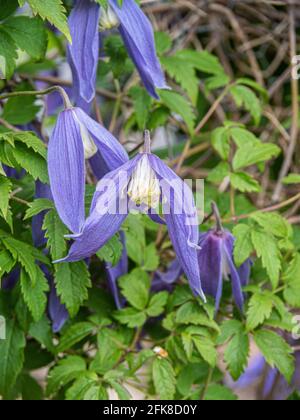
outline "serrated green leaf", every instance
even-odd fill
[[[219,127],[212,131],[212,144],[215,150],[219,153],[222,158],[222,159],[227,160],[229,156],[230,150],[230,135],[229,137],[230,131],[225,127]]]
[[[102,260],[110,264],[114,267],[119,262],[122,255],[123,249],[123,245],[120,239],[119,235],[115,235],[97,252],[97,256]]]
[[[281,266],[281,255],[279,250],[277,241],[271,235],[261,231],[252,231],[251,236],[253,244],[259,258],[261,258],[263,266],[266,269],[272,283],[273,288],[276,288],[278,285]]]
[[[234,157],[233,162],[233,167],[236,172],[240,169],[267,161],[279,155],[280,151],[279,147],[275,145],[267,143],[263,143],[257,142],[255,145],[251,144],[247,144],[239,148]]]
[[[209,174],[207,178],[208,181],[218,185],[222,183],[225,178],[230,175],[230,166],[228,163],[224,162],[220,162]]]
[[[18,57],[17,51],[17,47],[14,41],[8,33],[0,26],[0,71],[6,79],[10,79],[15,69],[16,65],[16,60]]]
[[[238,398],[232,391],[232,390],[222,385],[216,384],[210,384],[205,395],[205,400],[210,401],[233,401],[238,399]]]
[[[80,307],[88,297],[88,290],[91,286],[90,275],[87,267],[84,262],[78,262],[76,263],[62,263],[58,265],[56,270],[55,277],[55,281],[57,288],[57,292],[60,298],[62,303],[66,305],[71,317],[74,317],[77,313]]]
[[[267,293],[256,293],[250,298],[249,305],[247,313],[247,326],[248,330],[253,330],[263,323],[267,319],[271,316],[272,311],[273,307],[273,300],[271,295]]]
[[[47,387],[47,394],[52,395],[56,393],[60,388],[66,385],[78,377],[81,373],[85,372],[86,368],[86,364],[84,359],[78,356],[69,356],[62,360],[58,361],[58,363],[49,373]]]
[[[65,331],[60,340],[59,344],[56,349],[58,353],[63,352],[71,348],[76,344],[81,341],[88,336],[91,335],[95,327],[94,325],[88,322],[81,322],[72,325]]]
[[[156,391],[159,396],[161,400],[173,400],[175,393],[175,373],[173,368],[169,361],[165,359],[158,358],[154,360],[152,370],[153,379]]]
[[[5,21],[3,27],[4,27],[20,49],[28,53],[33,59],[39,60],[43,58],[45,54],[47,46],[47,35],[42,21],[38,18],[30,18],[26,16],[14,16],[16,17],[11,17]]]
[[[284,339],[274,332],[266,330],[259,330],[254,333],[254,339],[256,344],[262,353],[266,360],[268,364],[272,367],[276,367],[279,371],[286,379],[289,383],[290,382],[294,373],[294,366],[295,368],[294,358],[292,355],[293,351]]]
[[[282,182],[287,185],[294,184],[300,184],[300,175],[298,174],[289,174],[288,176],[284,178]]]
[[[97,338],[98,346],[98,350],[95,357],[90,366],[90,369],[101,375],[103,375],[112,370],[118,363],[124,351],[119,347],[123,346],[122,338],[118,332],[113,330],[106,329],[102,329],[98,334]]]
[[[147,305],[149,298],[150,280],[148,275],[143,270],[139,269],[135,269],[129,274],[120,278],[119,281],[119,285],[121,289],[123,295],[132,306],[138,310],[141,311],[145,309]]]
[[[29,207],[26,211],[25,215],[24,220],[27,220],[39,214],[44,211],[54,209],[54,203],[50,200],[43,198],[38,198],[33,201],[33,202],[29,204]]]
[[[45,233],[45,238],[48,239],[47,243],[47,247],[50,251],[51,256],[54,261],[61,259],[64,255],[66,251],[66,242],[64,237],[68,232],[67,228],[64,225],[57,214],[56,210],[52,209],[45,215],[43,224],[42,228]]]
[[[253,246],[251,236],[251,229],[248,225],[244,224],[240,224],[233,228],[233,234],[236,239],[234,249],[234,256],[235,262],[239,268],[251,255],[254,249]]]
[[[145,130],[149,115],[150,112],[152,99],[151,98],[145,89],[140,87],[141,86],[135,86],[130,89],[129,93],[133,100],[134,109],[138,126],[140,130]]]
[[[190,132],[192,133],[194,129],[195,125],[195,116],[193,111],[192,106],[184,97],[176,92],[172,91],[164,90],[159,90],[159,94],[163,103],[173,112],[181,116],[186,124]]]
[[[224,74],[224,70],[219,60],[216,56],[212,54],[207,51],[183,50],[178,53],[178,57],[182,58],[184,60],[191,65],[193,65],[196,69],[201,71],[205,73],[216,75]]]
[[[250,175],[244,172],[238,172],[234,173],[230,173],[230,181],[232,186],[237,190],[243,192],[258,192],[262,189],[261,188],[258,182]]]
[[[193,342],[197,350],[201,356],[210,366],[215,367],[217,362],[217,356],[218,358],[217,352],[213,343],[209,338],[205,337],[203,337],[193,336]]]
[[[22,269],[20,279],[21,286],[21,290],[25,301],[32,315],[34,320],[39,321],[46,309],[47,301],[47,297],[46,292],[49,292],[49,287],[48,282],[38,266],[36,270],[37,275],[34,284],[31,280],[27,273]]]
[[[24,350],[26,343],[24,332],[18,327],[16,320],[6,320],[6,340],[0,340],[0,361],[1,359],[0,368],[0,395],[4,397],[9,394],[10,390],[14,385],[18,376],[22,369],[24,361]]]
[[[169,296],[167,292],[160,292],[152,296],[148,306],[147,311],[148,316],[152,317],[156,317],[162,314],[163,312]]]
[[[121,323],[128,326],[129,328],[133,328],[140,327],[145,323],[147,318],[145,313],[137,310],[133,308],[126,308],[122,310],[114,313],[114,318],[117,320]]]
[[[230,92],[232,95],[238,107],[244,106],[246,110],[250,112],[256,125],[258,125],[261,119],[262,113],[262,107],[260,101],[253,91],[247,87],[242,85],[235,85],[230,88]]]
[[[12,188],[12,184],[10,180],[6,177],[0,176],[0,210],[2,214],[4,219],[7,220],[9,205],[10,196]]]
[[[47,2],[46,4],[44,0],[27,0],[31,7],[34,14],[38,14],[43,20],[47,20],[63,33],[65,35],[69,42],[73,42],[72,41],[68,25],[67,20],[65,9],[61,0],[52,0],[51,3]]]
[[[288,266],[283,276],[283,280],[285,281],[286,285],[284,292],[284,297],[287,303],[293,307],[300,308],[300,253],[296,253],[291,262]]]

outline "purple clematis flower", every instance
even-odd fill
[[[137,69],[146,88],[151,96],[158,98],[155,88],[164,89],[168,88],[158,59],[156,54],[153,30],[150,22],[137,4],[135,0],[123,0],[122,6],[119,5],[117,0],[108,0],[108,8],[101,7],[92,0],[77,0],[76,4],[70,15],[69,23],[73,44],[68,46],[68,55],[73,75],[73,79],[77,105],[82,107],[84,103],[89,105],[95,96],[96,78],[100,46],[99,31],[105,31],[114,28],[118,28],[128,52]]]
[[[223,279],[230,279],[232,284],[233,297],[239,309],[243,312],[244,300],[244,296],[242,291],[242,287],[246,286],[249,280],[251,267],[251,261],[247,260],[241,267],[237,268],[234,262],[233,253],[235,239],[231,233],[223,229],[221,224],[218,209],[213,202],[213,209],[218,223],[216,229],[210,231],[200,236],[199,244],[201,248],[198,255],[199,266],[201,267],[203,289],[205,293],[215,298],[217,311],[219,307],[222,295],[223,287]]]
[[[128,160],[128,156],[125,150],[121,145],[104,127],[97,123],[79,108],[74,108],[70,107],[61,112],[58,118],[56,126],[50,139],[48,151],[48,167],[52,194],[58,212],[62,220],[69,229],[74,233],[78,233],[81,231],[85,218],[84,197],[85,193],[85,159],[88,159],[95,155],[98,151],[102,158],[103,166],[103,172],[112,171],[124,164]]]
[[[157,157],[150,152],[150,133],[146,131],[144,151],[118,169],[106,175],[99,183],[92,204],[90,213],[79,234],[70,236],[76,241],[72,244],[69,254],[63,261],[79,261],[96,253],[115,233],[119,231],[130,210],[142,210],[153,215],[153,211],[161,204],[169,234],[179,261],[188,279],[193,293],[205,299],[201,286],[199,265],[197,257],[199,234],[197,211],[192,192],[188,186],[169,168]],[[158,215],[154,212],[154,220],[158,219]]]

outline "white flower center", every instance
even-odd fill
[[[82,139],[84,151],[84,155],[85,159],[89,159],[91,158],[97,153],[98,149],[92,138],[89,133],[86,127],[78,118],[75,112],[73,112],[74,117],[78,124],[79,124],[81,137]]]
[[[159,203],[161,194],[159,181],[157,178],[155,173],[151,167],[147,154],[144,154],[140,161],[138,163],[132,175],[128,188],[128,194],[131,199],[138,205],[145,204],[149,208],[155,209]]]
[[[120,22],[117,16],[113,10],[109,4],[107,8],[102,7],[101,10],[100,22],[99,23],[100,31],[110,30],[111,29],[119,26]]]

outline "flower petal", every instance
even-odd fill
[[[74,109],[69,109],[61,113],[58,118],[56,126],[50,139],[48,151],[48,167],[51,189],[56,207],[60,217],[65,224],[72,232],[76,233],[80,232],[85,218],[84,200],[85,188],[85,169],[84,152],[79,123],[73,113]]]
[[[201,249],[198,254],[199,267],[201,272],[201,281],[204,293],[211,296],[215,299],[215,303],[216,311],[217,312],[219,308],[222,295],[223,288],[222,267],[222,239],[217,238],[213,233],[209,232],[206,234],[202,235],[199,243],[201,247]]]
[[[128,200],[126,192],[126,188],[137,161],[137,157],[125,164],[117,170],[108,174],[98,183],[96,192],[92,204],[90,214],[83,227],[81,234],[72,236],[75,240],[70,249],[69,255],[65,259],[55,262],[60,262],[65,261],[72,262],[81,260],[91,256],[97,252],[108,241],[119,231],[121,226],[128,214]]]
[[[71,13],[69,19],[69,23],[72,39],[72,45],[68,44],[68,58],[72,70],[73,76],[74,94],[75,92],[76,102],[81,99],[87,103],[91,102],[95,95],[96,80],[99,52],[99,34],[98,25],[100,14],[100,7],[96,2],[88,0],[77,0],[76,4]]]
[[[165,78],[155,50],[155,44],[153,30],[151,23],[134,0],[123,0],[123,5],[119,7],[117,0],[109,0],[109,2],[119,19],[120,23],[119,30],[129,54],[134,63],[149,94],[156,98],[159,98],[155,90],[156,88],[161,89],[165,89],[169,87],[166,84]]]
[[[49,296],[48,301],[48,310],[50,318],[52,322],[52,329],[54,333],[56,333],[60,331],[63,327],[66,322],[69,318],[69,314],[65,306],[61,303],[60,299],[57,294],[56,288],[53,281],[51,281],[51,287]]]
[[[201,284],[197,253],[198,247],[199,233],[197,213],[192,192],[188,186],[169,168],[158,158],[153,155],[149,155],[149,159],[153,168],[160,180],[163,197],[163,202],[164,214],[170,237],[174,247],[176,254],[189,281],[191,288],[195,294],[201,296],[204,301],[205,299]]]
[[[244,296],[242,290],[242,285],[240,277],[236,267],[233,260],[234,238],[231,234],[228,233],[224,241],[224,251],[227,258],[228,266],[229,266],[232,285],[233,296],[236,303],[239,309],[243,312],[244,302]]]
[[[75,108],[75,112],[77,116],[81,123],[85,125],[90,135],[91,135],[106,166],[102,171],[103,172],[107,168],[110,172],[118,168],[128,161],[129,159],[128,155],[124,148],[114,136],[106,129],[91,118],[84,112],[79,108]],[[99,156],[98,159],[99,162]]]
[[[170,290],[172,285],[179,279],[183,272],[182,268],[177,258],[172,262],[171,262],[166,272],[156,271],[152,282],[152,291],[159,292],[157,291],[166,290]]]

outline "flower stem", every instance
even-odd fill
[[[62,87],[58,86],[53,86],[49,88],[44,90],[38,91],[19,91],[7,93],[0,95],[0,100],[2,100],[14,97],[25,96],[41,96],[49,94],[55,91],[59,92],[62,98],[64,103],[64,107],[67,109],[72,107],[71,101],[70,100],[66,92]]]
[[[144,153],[149,154],[151,154],[151,139],[150,132],[149,130],[145,130],[144,135]]]
[[[223,228],[222,221],[218,207],[216,203],[214,202],[212,202],[211,207],[212,207],[212,211],[215,217],[216,223],[216,229],[218,233],[222,233],[224,230]]]

